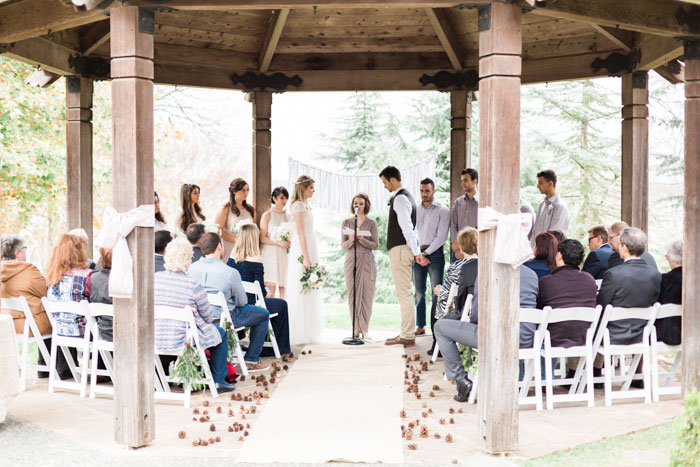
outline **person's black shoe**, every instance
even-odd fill
[[[473,385],[472,381],[469,378],[465,377],[466,378],[454,380],[456,384],[458,393],[454,396],[454,400],[460,402],[464,402],[468,400],[470,392],[471,392]]]
[[[42,379],[50,378],[49,377],[49,372],[42,371],[38,371],[37,374],[37,378]]]
[[[638,389],[644,389],[644,381],[642,380],[633,380],[630,385],[632,387]]]
[[[594,366],[593,370],[593,374],[594,378],[597,377],[601,377],[602,375],[602,369],[600,368],[595,368]],[[594,389],[604,389],[604,383],[595,383],[594,385]]]
[[[221,383],[216,383],[216,388],[218,393],[223,393],[230,392],[234,390],[235,390],[236,386],[235,384],[231,384],[224,382],[219,382]]]
[[[432,348],[428,350],[427,353],[430,356],[432,356],[434,352],[434,349]]]
[[[73,379],[73,376],[69,368],[68,370],[61,371],[58,375],[61,380],[66,380]]]

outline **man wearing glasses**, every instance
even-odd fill
[[[609,230],[609,241],[613,251],[608,260],[607,268],[610,269],[624,263],[624,261],[621,257],[619,252],[620,236],[629,225],[623,221],[612,224]],[[646,264],[658,271],[657,265],[652,255],[648,251],[644,251],[641,255],[640,258],[646,262]]]
[[[613,251],[611,245],[607,242],[609,241],[607,229],[602,225],[598,225],[588,230],[588,244],[590,252],[587,257],[582,268],[582,272],[587,272],[593,276],[595,280],[602,279],[608,268],[608,262]]]

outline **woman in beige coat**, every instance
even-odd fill
[[[359,192],[353,199],[349,210],[354,214],[356,205],[358,210],[357,219],[357,231],[369,231],[369,236],[358,235],[357,248],[357,270],[355,279],[357,284],[355,338],[361,333],[363,338],[368,338],[368,327],[372,312],[377,269],[373,251],[378,248],[378,227],[375,221],[367,217],[371,204],[367,195]],[[348,298],[351,320],[353,313],[353,269],[355,258],[355,249],[354,234],[345,233],[347,229],[354,230],[355,226],[355,218],[351,217],[343,221],[341,231],[341,244],[343,249],[347,251],[344,266],[345,279],[348,292]]]

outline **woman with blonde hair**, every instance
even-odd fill
[[[267,297],[267,291],[264,281],[265,274],[263,260],[260,254],[259,243],[259,230],[256,224],[244,224],[239,230],[236,241],[227,264],[239,272],[242,281],[253,283],[258,280],[262,290],[263,297]],[[265,305],[270,315],[277,314],[271,321],[280,353],[287,354],[291,352],[289,336],[289,322],[287,302],[282,298],[264,298]],[[274,354],[269,347],[264,347],[261,356],[270,356]],[[255,298],[252,294],[248,294],[249,305],[255,305]]]
[[[233,232],[236,224],[243,220],[249,220],[254,223],[257,222],[256,211],[254,207],[248,204],[247,199],[249,192],[249,185],[243,178],[236,178],[229,184],[229,200],[219,211],[216,216],[215,221],[220,230],[224,248],[224,262],[228,259],[235,243],[237,235]]]
[[[315,181],[307,175],[302,175],[296,181],[291,199],[290,212],[295,227],[292,233],[291,243],[287,273],[287,295],[291,312],[290,321],[290,337],[292,345],[318,342],[323,331],[324,323],[322,308],[322,296],[320,290],[302,290],[301,279],[305,271],[319,260],[318,251],[313,228],[313,216],[308,201],[313,195],[315,191]]]
[[[178,218],[177,227],[184,233],[189,225],[193,223],[202,223],[206,218],[203,213],[199,203],[200,191],[200,187],[194,184],[183,184],[181,188],[180,199],[182,212]]]
[[[378,248],[378,227],[376,222],[366,216],[370,211],[371,204],[368,195],[364,193],[359,193],[353,197],[350,207],[350,212],[357,215],[344,220],[341,227],[341,247],[347,251],[344,264],[345,281],[348,292],[348,300],[351,320],[353,316],[353,304],[356,304],[355,338],[361,333],[364,339],[368,339],[368,327],[372,312],[377,269],[373,251]],[[355,229],[355,222],[357,222],[357,230],[370,232],[369,236],[357,236],[357,250],[355,254],[355,234],[345,233]],[[356,274],[353,281],[353,272],[356,261]],[[354,283],[357,291],[355,296]]]

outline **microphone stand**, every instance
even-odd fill
[[[358,229],[358,207],[356,204],[354,207],[354,252],[353,275],[353,302],[352,325],[352,336],[343,339],[342,343],[346,345],[360,345],[364,344],[364,340],[355,337],[356,309],[356,301],[357,297],[356,286],[357,261]]]

